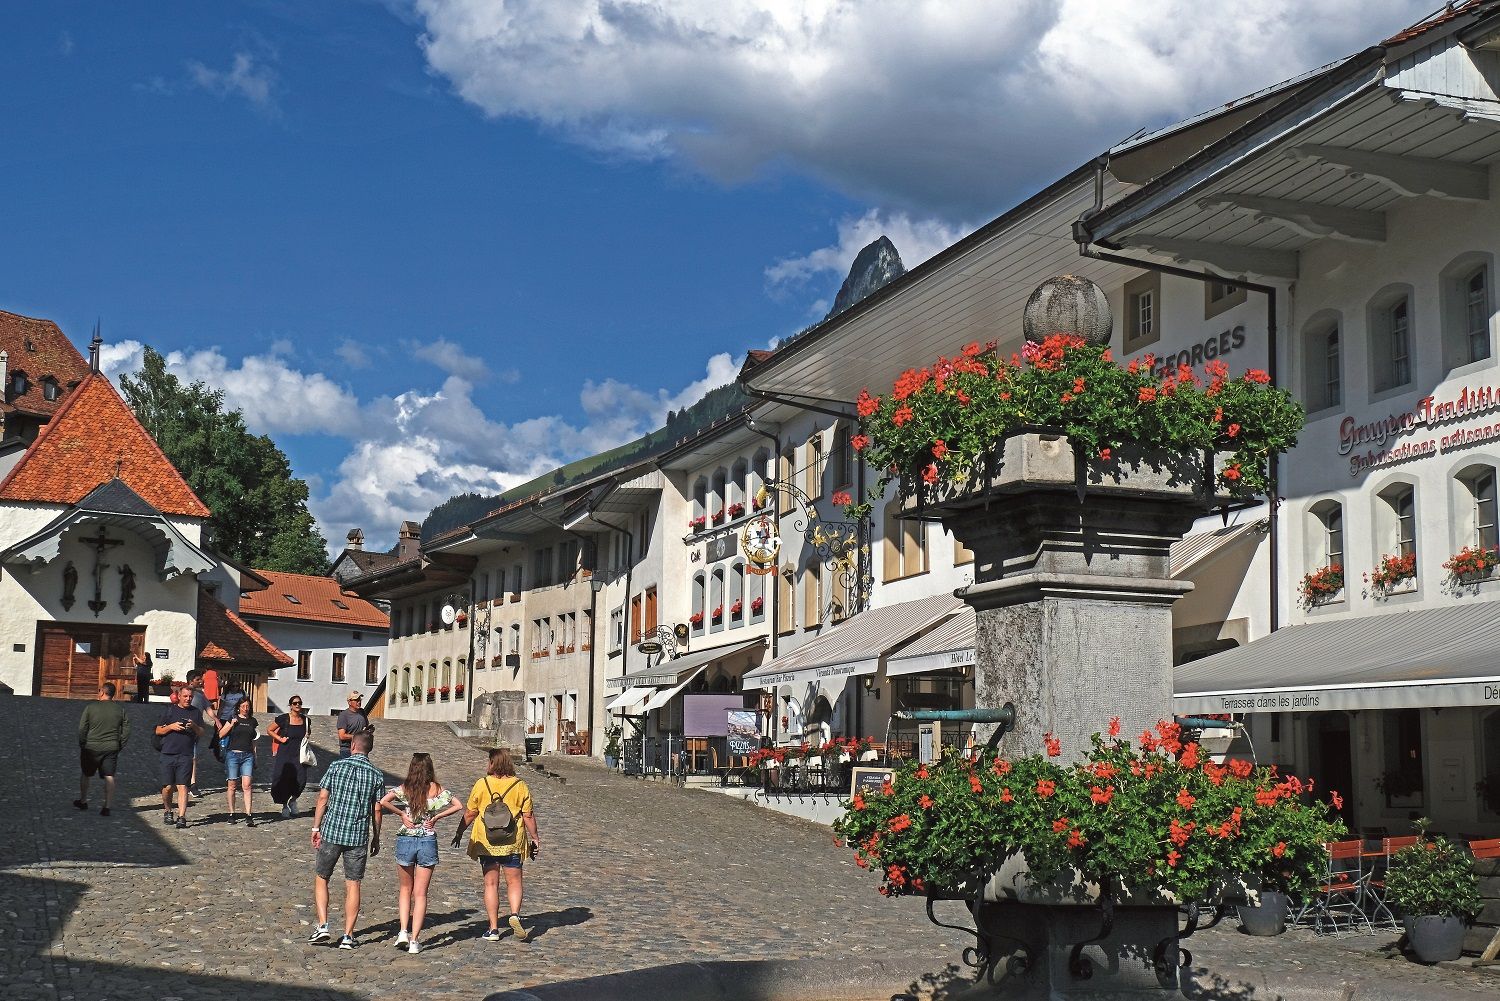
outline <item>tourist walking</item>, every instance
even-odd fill
[[[79,810],[88,810],[90,777],[98,775],[104,782],[104,800],[99,815],[109,817],[114,793],[118,756],[128,741],[130,733],[130,721],[122,707],[114,702],[117,691],[114,682],[107,682],[101,686],[96,700],[86,706],[80,718],[78,736],[80,751],[80,797],[72,803]]]
[[[367,715],[362,708],[362,695],[358,692],[351,692],[347,698],[347,708],[339,713],[336,719],[336,725],[341,757],[348,757],[350,753],[350,742],[356,733],[369,733],[373,736]]]
[[[190,706],[200,715],[198,733],[203,733],[206,727],[215,726],[211,699],[204,691],[206,683],[203,670],[193,670],[188,673],[186,678],[191,694]],[[198,786],[196,773],[198,757],[201,751],[202,743],[196,740],[192,752],[192,768],[189,785],[190,794],[196,798],[201,796]],[[209,740],[216,760],[221,756],[216,740]]]
[[[202,722],[201,713],[191,707],[192,695],[191,688],[185,685],[174,691],[174,701],[166,707],[155,728],[156,746],[159,753],[164,814],[163,823],[182,829],[187,827],[187,812],[194,754]],[[178,810],[173,812],[174,794]]]
[[[380,810],[387,810],[401,818],[396,841],[395,858],[398,869],[398,913],[400,926],[395,945],[413,954],[420,952],[419,940],[426,912],[428,888],[439,859],[435,826],[438,821],[464,809],[464,805],[439,783],[429,754],[420,752],[412,755],[405,781],[402,786],[390,789],[380,802]]]
[[[294,695],[288,702],[288,712],[277,716],[267,730],[272,742],[273,755],[270,791],[273,801],[282,806],[281,814],[283,818],[297,817],[298,812],[298,798],[304,791],[307,781],[307,768],[302,759],[303,742],[310,737],[311,723],[304,711],[302,699]]]
[[[484,899],[489,925],[482,937],[487,941],[499,940],[499,885],[503,874],[509,906],[508,925],[518,940],[526,941],[531,933],[520,920],[523,891],[523,859],[536,857],[541,847],[529,789],[517,775],[510,751],[500,747],[491,751],[486,775],[476,782],[467,800],[463,823],[454,836],[453,844],[457,847],[465,826],[471,826],[468,854],[479,862],[484,877]]]
[[[360,884],[366,868],[367,857],[378,854],[381,813],[377,808],[384,785],[384,776],[366,757],[372,742],[367,734],[357,734],[352,742],[351,756],[333,761],[325,772],[315,809],[311,843],[316,852],[314,893],[317,923],[308,942],[314,943],[329,940],[327,915],[330,879],[336,864],[342,859],[345,883],[344,933],[338,944],[339,949],[355,949],[354,929],[360,907]]]
[[[252,784],[258,723],[251,711],[252,707],[249,699],[240,699],[235,706],[235,715],[218,727],[218,738],[223,741],[226,776],[226,792],[229,820],[232,825],[239,821],[235,811],[236,786],[242,791],[246,827],[256,827],[252,805]]]
[[[145,703],[149,701],[149,693],[151,682],[152,662],[149,654],[144,648],[132,655],[132,659],[135,671],[136,683],[136,702]]]

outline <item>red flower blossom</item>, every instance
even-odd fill
[[[1037,781],[1035,789],[1037,793],[1043,798],[1050,798],[1055,792],[1056,786],[1055,781],[1043,779]]]
[[[1101,448],[1099,452],[1099,459],[1102,461],[1107,462],[1111,460],[1112,454],[1111,448]]]
[[[1240,425],[1237,423],[1230,423],[1226,430],[1228,436],[1232,438],[1236,437],[1240,430]]]
[[[1175,850],[1173,850],[1168,852],[1167,860],[1168,866],[1175,868],[1182,855]]]
[[[1191,809],[1197,800],[1188,791],[1185,787],[1180,790],[1175,799],[1178,805],[1185,809]]]
[[[909,406],[903,405],[892,414],[892,422],[895,427],[900,427],[913,419],[913,412]]]
[[[929,484],[934,484],[939,480],[939,475],[937,467],[935,463],[930,463],[922,470],[922,477],[924,481]]]
[[[939,460],[943,459],[948,452],[948,448],[943,440],[940,439],[934,442],[931,450],[933,458]]]
[[[981,346],[978,342],[971,342],[963,346],[962,353],[965,357],[977,357],[983,350]]]
[[[1050,757],[1055,757],[1061,755],[1061,749],[1060,740],[1055,737],[1049,732],[1044,735],[1044,743],[1047,755]]]
[[[1119,736],[1121,729],[1121,721],[1118,716],[1113,718],[1109,721],[1108,728],[1108,734],[1111,738],[1115,738]]]
[[[959,390],[955,392],[955,397],[960,404],[967,406],[971,401],[971,397],[964,390]]]
[[[1169,826],[1169,839],[1175,846],[1182,847],[1187,842],[1196,826],[1193,822],[1183,825],[1173,818]]]
[[[902,814],[892,818],[889,824],[889,830],[893,833],[898,833],[907,829],[912,826],[911,818],[906,814]]]
[[[1286,852],[1286,844],[1283,842],[1277,842],[1272,851],[1273,856],[1279,858],[1284,856]]]
[[[866,804],[862,794],[856,792],[851,801],[852,808],[857,811],[861,811],[866,808]]]
[[[1070,832],[1067,844],[1068,848],[1076,849],[1084,846],[1087,842],[1079,830],[1075,829]]]
[[[1344,806],[1344,801],[1342,796],[1336,791],[1330,791],[1330,801],[1336,810],[1342,810]]]
[[[880,398],[871,396],[867,389],[861,389],[856,401],[858,415],[863,418],[868,418],[878,411],[880,403]]]
[[[1262,384],[1267,384],[1271,381],[1267,372],[1257,369],[1252,369],[1247,371],[1244,377],[1246,381]]]
[[[1199,753],[1200,749],[1199,745],[1195,742],[1187,745],[1179,758],[1179,764],[1184,768],[1190,770],[1196,768],[1199,762]]]
[[[850,438],[851,447],[857,452],[863,451],[870,443],[870,439],[867,435],[861,434],[856,434]]]
[[[1257,805],[1263,807],[1267,807],[1274,806],[1280,796],[1275,790],[1257,790],[1254,797]]]
[[[1013,801],[1013,796],[1011,791],[1008,787],[1002,789],[1002,793],[1000,798],[1002,803],[1009,803]]]
[[[1237,778],[1244,779],[1249,777],[1254,772],[1254,765],[1250,762],[1243,759],[1234,759],[1229,762],[1228,769]]]
[[[1082,376],[1074,379],[1073,390],[1073,394],[1081,394],[1085,392],[1086,383]]]
[[[1118,769],[1112,764],[1108,762],[1098,762],[1093,765],[1092,772],[1098,778],[1106,780],[1114,778],[1118,773]]]
[[[1071,821],[1066,817],[1061,817],[1053,822],[1052,826],[1054,833],[1060,833],[1069,828]]]
[[[1138,401],[1144,403],[1154,402],[1157,397],[1157,388],[1148,386],[1139,389],[1138,394]]]
[[[835,491],[832,495],[831,500],[833,504],[842,506],[851,504],[853,501],[852,495],[847,491]]]
[[[1091,796],[1092,802],[1096,805],[1108,805],[1113,797],[1115,791],[1113,786],[1102,788],[1096,785],[1091,788]]]
[[[1003,758],[997,757],[992,767],[992,771],[998,776],[1002,777],[1010,773],[1013,766],[1009,761]]]
[[[923,809],[930,809],[934,806],[934,802],[928,795],[924,794],[919,798],[918,805]]]
[[[974,774],[969,774],[969,780],[972,792],[976,794],[981,793],[983,788],[981,780]]]
[[[922,780],[928,779],[930,774],[926,765],[921,765],[915,774],[915,778]]]

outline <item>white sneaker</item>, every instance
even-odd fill
[[[412,939],[407,947],[408,954],[414,955],[419,953],[421,949],[420,943],[416,940]]]
[[[408,932],[404,929],[399,932],[394,944],[398,949],[408,945],[410,941]]]
[[[328,929],[328,925],[324,923],[315,926],[308,940],[310,944],[326,941],[330,938]]]

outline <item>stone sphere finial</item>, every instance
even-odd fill
[[[1108,345],[1112,329],[1112,316],[1106,296],[1102,288],[1089,279],[1071,275],[1050,278],[1035,290],[1026,303],[1023,316],[1023,333],[1027,342],[1039,342],[1054,333],[1075,334],[1095,345]]]

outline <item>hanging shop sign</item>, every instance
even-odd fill
[[[1362,423],[1350,415],[1339,424],[1338,454],[1348,458],[1350,476],[1357,476],[1369,470],[1456,450],[1500,438],[1500,423],[1480,424],[1454,428],[1444,433],[1436,433],[1436,429],[1500,411],[1500,386],[1463,387],[1457,395],[1446,397],[1428,396],[1418,400],[1414,408]],[[1411,440],[1397,441],[1410,436]]]
[[[707,552],[707,561],[712,562],[717,562],[731,558],[737,554],[738,537],[732,533],[725,533],[709,540],[706,546]]]
[[[775,573],[781,541],[771,516],[763,514],[750,520],[742,527],[739,538],[740,547],[746,556],[748,572],[763,575]]]

